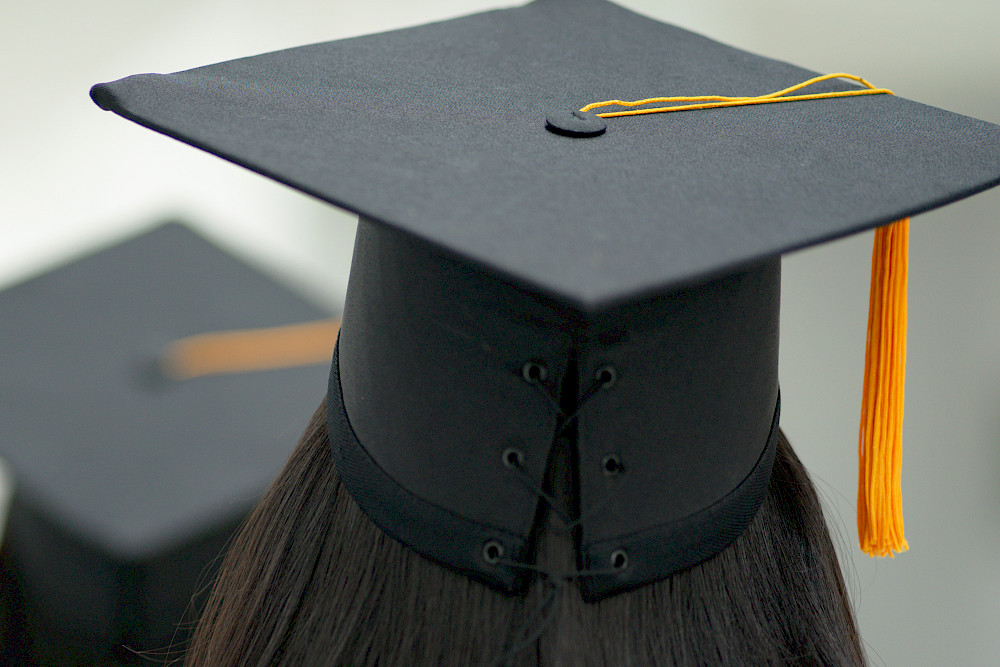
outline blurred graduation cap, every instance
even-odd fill
[[[214,342],[190,337],[216,331],[276,326],[324,317],[322,311],[180,224],[170,223],[0,293],[0,452],[12,470],[16,489],[4,543],[23,597],[22,627],[14,629],[28,660],[48,664],[95,664],[136,658],[121,646],[155,653],[182,645],[194,613],[192,597],[238,523],[284,462],[301,424],[309,417],[325,382],[326,364],[242,373],[230,344],[228,357],[204,353]]]
[[[519,487],[495,467],[497,442],[509,436],[521,442],[509,461],[539,487],[556,423],[573,413],[579,459],[580,564],[595,571],[610,564],[621,571],[589,577],[591,598],[653,580],[710,556],[737,536],[755,512],[766,484],[777,423],[777,267],[782,253],[884,225],[875,249],[867,432],[900,430],[904,322],[906,222],[907,218],[1000,183],[1000,127],[900,98],[855,77],[828,76],[745,52],[598,0],[538,0],[526,5],[398,31],[284,50],[167,75],[144,74],[93,87],[92,98],[106,109],[361,215],[353,291],[369,304],[348,309],[330,384],[330,427],[344,483],[377,524],[419,552],[505,588],[515,586],[517,559],[526,557],[536,497],[513,500]],[[411,439],[380,427],[372,405],[393,406],[430,433],[441,431],[449,415],[405,407],[430,393],[452,406],[447,391],[476,396],[472,374],[455,388],[418,383],[420,353],[385,363],[392,350],[377,343],[418,335],[391,314],[410,304],[424,318],[476,312],[467,302],[426,300],[393,277],[401,265],[426,278],[411,254],[451,275],[431,249],[471,268],[459,285],[485,277],[484,294],[507,285],[526,299],[510,312],[544,301],[564,316],[550,331],[576,338],[564,348],[527,336],[495,370],[507,379],[478,396],[510,397],[543,385],[563,407],[537,407],[541,429],[477,434],[474,426],[440,438]],[[654,352],[675,360],[670,382],[637,372],[629,363],[650,363],[654,349],[607,366],[628,337],[607,335],[651,326],[643,311],[660,313],[674,344]],[[601,403],[585,392],[595,372],[621,396],[661,401],[640,414],[635,402]],[[622,455],[629,483],[610,484],[596,472],[613,450]],[[881,554],[905,547],[900,534],[870,539],[867,548]],[[528,400],[479,404],[486,414],[514,406],[531,414]],[[578,401],[563,399],[572,359],[577,368]],[[398,292],[357,287],[370,280],[396,285]],[[891,437],[882,458],[898,462],[898,441]],[[592,519],[602,505],[620,509],[615,518]],[[447,354],[427,339],[423,357]],[[371,384],[378,377],[393,377],[396,389]],[[458,441],[463,465],[453,464]]]

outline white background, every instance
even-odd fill
[[[991,192],[915,219],[911,231],[910,333],[903,494],[910,551],[891,561],[875,561],[857,553],[854,523],[857,421],[867,305],[870,234],[791,255],[784,262],[781,372],[784,428],[817,481],[842,550],[849,585],[873,665],[997,665],[1000,646],[1000,273],[998,269],[1000,192]],[[330,207],[97,109],[86,96],[90,84],[144,71],[172,71],[289,46],[427,22],[501,5],[490,1],[318,0],[174,0],[167,2],[37,0],[4,6],[0,29],[0,289],[173,215],[190,219],[213,238],[324,303],[337,307],[346,284],[353,230],[352,219]],[[908,98],[1000,123],[1000,4],[992,0],[885,0],[793,1],[704,0],[689,3],[628,0],[621,4],[745,49],[825,72],[851,71]]]

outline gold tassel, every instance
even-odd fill
[[[210,332],[176,340],[165,349],[160,360],[160,366],[164,374],[171,379],[179,381],[213,374],[229,374],[285,368],[329,362],[339,330],[340,321],[331,319],[260,329]]]
[[[892,556],[909,549],[904,534],[900,480],[902,447],[906,345],[908,246],[909,219],[903,219],[876,230],[873,251],[868,326],[859,443],[858,531],[861,550],[872,556]]]

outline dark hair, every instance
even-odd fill
[[[460,665],[483,664],[538,665],[764,664],[863,665],[863,652],[837,560],[811,480],[781,433],[771,483],[763,505],[747,530],[722,552],[703,563],[658,582],[590,604],[584,603],[575,585],[558,585],[539,576],[524,597],[507,596],[424,558],[384,534],[363,514],[340,482],[332,461],[323,404],[285,467],[249,517],[229,550],[186,657],[189,665],[375,665]],[[572,559],[570,541],[547,526],[540,529],[538,562],[555,568]]]

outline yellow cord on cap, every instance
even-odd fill
[[[904,400],[907,304],[908,238],[909,220],[903,219],[877,230],[874,242],[859,444],[858,530],[861,549],[872,556],[889,556],[909,549],[904,534],[900,481]],[[586,105],[579,110],[587,112],[607,106],[641,107],[651,104],[665,104],[669,106],[603,112],[595,115],[605,118],[717,108],[883,94],[893,95],[891,90],[876,87],[861,77],[843,73],[836,73],[816,77],[776,92],[757,96],[724,96],[720,95],[657,97],[634,101],[610,100]],[[839,78],[860,82],[865,88],[815,94],[790,94],[817,83]]]
[[[756,96],[724,96],[718,95],[696,96],[657,97],[633,101],[614,100],[592,103],[583,107],[579,110],[585,113],[604,106],[618,106],[633,107],[651,104],[671,104],[679,102],[685,103],[679,105],[596,113],[598,117],[606,118],[705,109],[763,104],[825,99],[881,94],[894,94],[890,90],[876,87],[861,77],[844,73],[835,73],[815,77],[801,83],[772,93]],[[789,94],[820,82],[838,78],[848,79],[861,83],[866,88],[823,93],[793,95]]]

